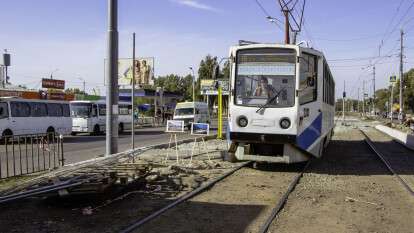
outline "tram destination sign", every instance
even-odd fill
[[[61,89],[63,90],[65,87],[65,82],[64,80],[48,79],[42,79],[42,88],[46,88]]]

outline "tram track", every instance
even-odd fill
[[[386,153],[381,152],[379,148],[375,144],[375,143],[372,139],[368,134],[368,133],[363,130],[359,128],[359,130],[364,137],[366,142],[369,147],[378,157],[387,168],[390,172],[396,178],[412,197],[414,197],[414,190],[412,186],[402,175],[398,173],[398,167],[393,164],[387,156]],[[404,148],[402,145],[394,141],[392,141],[394,144]]]
[[[219,183],[222,184],[228,181],[227,186],[232,186],[231,181],[226,180],[231,178],[229,177],[252,163],[253,162],[245,162],[232,169],[231,170],[208,182],[202,186],[182,196],[176,200],[160,209],[147,216],[132,223],[120,232],[122,233],[137,232],[160,232],[164,230],[160,229],[154,229],[149,226],[143,226],[146,224],[151,225],[150,221],[152,221],[159,217],[163,214],[169,210],[171,211],[175,208],[179,208],[178,205],[184,202],[194,201],[192,199],[203,193],[207,196],[209,192],[219,192],[212,187]],[[276,190],[285,190],[280,198],[275,197],[276,201],[271,202],[266,208],[267,215],[261,217],[262,222],[258,224],[255,231],[263,233],[268,232],[269,227],[283,208],[288,199],[290,193],[294,190],[310,163],[310,160],[305,164],[300,166],[300,169],[293,174],[289,174],[290,178],[288,182],[284,182],[278,181],[278,178],[274,178]],[[219,204],[219,200],[214,201],[214,196],[218,194],[213,194],[209,200]],[[249,203],[242,203],[245,205],[255,205],[254,200]],[[260,180],[255,186],[258,187],[266,183],[260,184]],[[157,227],[158,227],[158,223],[151,223]],[[277,182],[281,182],[280,187],[278,186]],[[169,216],[163,216],[164,218],[169,219]],[[249,187],[248,180],[245,185]],[[253,171],[264,172],[256,169]],[[217,223],[210,219],[215,225]],[[226,232],[231,231],[230,227]],[[182,212],[184,211],[177,210],[177,212]],[[193,214],[198,213],[195,210]],[[202,231],[206,229],[198,229]],[[276,195],[272,193],[273,197]],[[221,221],[225,221],[223,218]],[[199,224],[203,226],[203,223]]]

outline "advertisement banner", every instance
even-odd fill
[[[48,79],[43,78],[42,81],[42,88],[48,88],[59,89],[63,90],[65,87],[65,82],[64,80]]]
[[[135,83],[137,86],[144,85],[154,85],[154,57],[149,57],[147,58],[139,58],[135,59],[134,63],[135,69]],[[118,85],[120,86],[127,87],[132,85],[132,80],[133,74],[132,75],[133,66],[132,68],[133,62],[131,58],[118,59]],[[105,69],[107,64],[107,60],[105,58]],[[105,81],[107,77],[107,75],[105,72]]]
[[[221,86],[222,90],[222,95],[229,95],[229,80],[227,79],[220,79],[216,80],[210,79],[202,79],[204,80],[200,80],[200,91],[202,95],[218,95],[218,90],[216,87],[216,82],[218,82],[218,85]]]

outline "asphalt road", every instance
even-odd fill
[[[35,144],[33,150],[30,149],[31,145],[27,146],[30,147],[26,156],[25,145],[21,145],[22,151],[21,155],[17,143],[14,150],[14,157],[13,159],[12,147],[8,145],[8,153],[6,153],[6,149],[4,145],[0,145],[0,171],[1,177],[6,177],[8,168],[9,177],[15,173],[18,174],[29,172],[30,174],[33,167],[35,171],[44,170],[43,168],[53,167],[53,164],[56,158],[54,158],[53,151],[57,149],[51,145],[45,152],[41,146]],[[87,134],[81,134],[74,136],[64,136],[64,152],[65,164],[78,162],[102,156],[105,154],[105,135],[95,136],[91,136]],[[165,127],[150,127],[144,128],[136,129],[135,136],[135,147],[140,147],[164,143],[168,143],[170,138],[170,134],[165,132]],[[131,133],[129,131],[119,135],[118,142],[118,150],[119,152],[127,150],[131,148]],[[193,137],[188,130],[184,133],[177,134],[177,140],[192,138]],[[217,121],[213,121],[211,127],[210,134],[215,134],[217,127]],[[20,161],[22,162],[22,166],[20,166]]]

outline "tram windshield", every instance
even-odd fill
[[[258,49],[253,49],[239,50],[237,54],[237,62],[235,86],[235,104],[239,105],[258,106],[266,105],[268,107],[290,107],[294,105],[295,89],[295,75],[296,53],[294,49],[274,48],[262,48]]]

